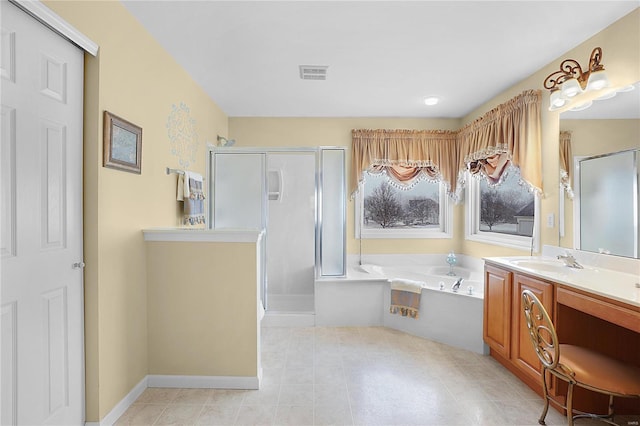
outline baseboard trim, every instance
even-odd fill
[[[86,422],[84,426],[111,426],[117,422],[117,421],[144,391],[148,386],[148,376],[145,376],[138,384],[134,386],[132,390],[118,403],[115,406],[100,422]]]
[[[171,375],[147,375],[148,382],[147,387],[154,387],[183,388],[202,388],[225,389],[259,389],[259,377],[243,376],[193,376]]]
[[[201,388],[224,389],[259,389],[260,377],[263,375],[261,370],[259,376],[255,377],[247,376],[191,376],[169,375],[147,375],[99,422],[85,422],[85,426],[112,426],[147,388],[159,387],[178,388]]]

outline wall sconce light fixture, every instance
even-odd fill
[[[217,140],[220,144],[220,146],[232,146],[235,144],[235,140],[233,139],[228,139],[219,135],[217,136]]]
[[[559,71],[555,71],[544,79],[544,88],[551,90],[550,99],[550,105],[549,110],[554,111],[568,104],[576,95],[587,92],[597,91],[607,88],[610,84],[606,75],[603,64],[601,63],[603,54],[601,47],[595,47],[591,53],[589,60],[588,68],[584,72],[579,63],[573,59],[567,59],[561,62]],[[576,106],[574,110],[586,108],[592,104],[588,101],[587,103]],[[607,92],[603,98],[615,96],[615,90],[612,95]]]

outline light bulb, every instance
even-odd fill
[[[597,71],[590,74],[587,85],[587,90],[600,90],[604,88],[609,86],[609,82],[604,70],[600,70],[602,71]]]
[[[559,108],[565,105],[566,101],[563,97],[562,99],[561,92],[558,90],[556,90],[551,93],[550,98],[550,105],[549,110],[553,111],[554,110]]]
[[[582,92],[580,85],[574,77],[565,81],[562,85],[561,93],[564,98],[569,98],[573,97]]]

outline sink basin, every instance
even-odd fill
[[[514,260],[510,262],[519,267],[529,269],[534,271],[557,272],[566,272],[568,268],[562,263],[551,260]]]

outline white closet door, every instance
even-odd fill
[[[1,279],[1,423],[27,425],[50,424],[79,425],[84,421],[83,296],[82,247],[82,154],[83,52],[8,2],[2,2],[0,74],[2,86],[1,178],[1,221],[0,250],[2,258]]]

